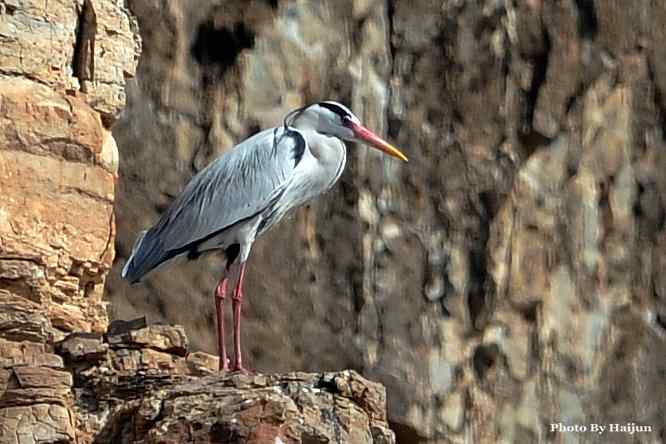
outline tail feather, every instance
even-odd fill
[[[155,242],[145,242],[148,230],[140,232],[135,242],[130,256],[124,266],[121,273],[122,278],[129,280],[132,283],[138,282],[145,274],[153,268],[152,263],[156,255],[156,246],[151,244]]]
[[[186,254],[188,258],[195,258],[200,252],[197,251],[196,242],[176,249],[165,249],[162,239],[162,231],[158,228],[154,227],[149,230],[145,230],[140,232],[135,242],[130,255],[121,272],[121,277],[133,283],[139,282],[141,278],[150,272],[171,259]]]

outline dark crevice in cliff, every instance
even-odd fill
[[[237,21],[230,23],[219,23],[213,14],[213,18],[200,23],[196,29],[190,51],[191,55],[201,68],[200,74],[202,113],[199,117],[198,125],[206,136],[192,160],[193,174],[201,169],[197,164],[206,164],[212,152],[208,139],[214,126],[213,120],[216,113],[211,111],[226,100],[219,95],[225,97],[228,91],[240,94],[241,85],[239,80],[242,68],[239,58],[243,51],[254,47],[256,34],[255,30],[242,21]],[[202,157],[203,161],[198,160],[198,156]]]
[[[484,286],[483,284],[485,277],[479,276],[485,274],[485,270],[483,270],[479,259],[480,255],[476,252],[473,251],[471,261],[471,274],[475,277],[471,284],[472,288],[469,293],[467,302],[469,313],[471,326],[474,330],[481,331],[484,325],[486,302],[486,294],[484,294]]]
[[[253,48],[255,43],[255,32],[242,22],[238,22],[228,26],[218,26],[213,19],[199,24],[190,50],[194,59],[202,68],[201,81],[204,90],[221,82],[227,72],[234,66],[243,50]]]
[[[584,39],[593,39],[596,35],[598,27],[597,17],[594,2],[594,0],[574,0],[578,11],[578,15],[577,19],[578,23],[578,34]]]
[[[666,222],[666,211],[662,203],[660,198],[657,184],[652,180],[639,180],[636,184],[636,198],[632,208],[632,212],[638,223],[638,232],[641,237],[647,239],[651,242],[656,242],[662,231]]]
[[[392,97],[394,93],[391,80],[396,76],[395,65],[395,60],[398,49],[395,43],[394,38],[395,29],[394,25],[395,9],[394,0],[386,0],[387,27],[387,34],[386,38],[390,61],[389,77],[387,80],[389,98],[386,110],[386,132],[389,140],[397,140],[401,130],[404,117],[396,116],[391,112]]]
[[[368,20],[368,16],[364,15],[355,20],[351,30],[350,41],[352,45],[354,52],[357,52],[363,46],[364,28]]]
[[[495,366],[499,358],[500,350],[497,344],[489,344],[487,345],[480,345],[475,349],[472,361],[473,366],[477,379],[481,380],[485,379],[487,372]]]
[[[200,24],[197,29],[191,51],[194,58],[207,72],[211,70],[213,74],[222,75],[235,63],[242,50],[252,48],[255,42],[255,33],[242,22],[233,24],[230,28],[226,27],[219,27],[212,21],[207,21]]]
[[[386,0],[386,6],[388,34],[387,39],[388,47],[390,55],[391,70],[391,74],[394,74],[394,66],[395,56],[397,52],[397,48],[394,41],[394,35],[395,31],[394,24],[395,9],[394,0]]]
[[[352,299],[353,308],[355,313],[360,314],[365,304],[363,296],[362,279],[362,271],[352,268],[350,269],[348,274],[349,278],[348,282]],[[361,276],[359,279],[359,273]],[[357,325],[357,331],[359,330]]]
[[[427,441],[426,439],[419,435],[418,431],[412,427],[408,425],[397,422],[389,421],[389,425],[390,429],[395,433],[396,443],[402,443],[417,444],[422,443]]]
[[[78,17],[75,32],[76,38],[72,62],[72,70],[73,74],[80,82],[81,91],[86,92],[86,81],[92,81],[94,78],[95,37],[97,29],[96,14],[90,0],[85,0]]]
[[[213,442],[227,443],[246,442],[247,437],[242,435],[239,426],[233,423],[219,421],[212,425],[208,438]]]
[[[134,423],[132,419],[136,409],[127,409],[116,415],[112,421],[107,422],[95,437],[92,444],[102,444],[122,441],[124,437],[128,437],[135,438],[135,434],[133,433]]]
[[[664,93],[659,87],[655,70],[654,64],[650,57],[647,57],[647,73],[653,92],[653,101],[657,110],[657,117],[660,130],[660,134],[662,141],[666,141],[666,103],[664,100]]]
[[[478,222],[477,231],[474,236],[474,241],[470,250],[469,266],[470,270],[470,286],[467,303],[471,328],[477,331],[481,331],[489,318],[492,310],[493,291],[491,287],[493,283],[489,275],[487,259],[487,246],[490,235],[490,228],[494,214],[492,200],[489,192],[483,192],[478,194],[478,202],[472,203]]]
[[[544,49],[531,60],[533,69],[531,83],[526,95],[526,102],[523,117],[523,121],[520,130],[523,135],[530,135],[533,131],[533,120],[536,109],[541,87],[546,80],[548,71],[552,44],[547,30],[542,28]]]
[[[656,323],[665,333],[666,331],[666,316],[662,315],[663,314],[658,314],[655,318]]]
[[[531,323],[535,323],[537,320],[537,316],[540,305],[540,302],[535,301],[522,306],[516,307],[516,309],[521,316],[526,322]]]
[[[2,3],[3,7],[4,5],[4,13],[7,15],[14,15],[18,8],[18,6],[17,5],[7,4],[3,2]]]

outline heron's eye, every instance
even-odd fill
[[[348,127],[348,128],[351,127],[351,119],[347,116],[342,116],[342,122],[343,126]]]

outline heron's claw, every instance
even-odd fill
[[[245,375],[251,376],[256,375],[256,371],[249,369],[244,368],[242,365],[235,365],[231,368],[230,372],[235,373],[237,372],[242,374]]]
[[[218,371],[221,372],[226,373],[230,371],[230,367],[231,359],[227,358],[224,360],[227,361],[223,363],[221,358],[220,357],[219,362]]]

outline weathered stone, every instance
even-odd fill
[[[4,3],[1,11],[3,44],[0,53],[0,64],[3,74],[32,78],[62,90],[78,88],[77,82],[71,71],[75,48],[77,17],[77,2],[63,0],[53,2],[47,6],[41,2],[28,0],[24,2],[10,2]]]
[[[7,383],[3,388],[3,395],[0,401],[0,409],[3,409],[18,406],[31,406],[37,404],[50,404],[59,405],[67,408],[71,403],[71,388],[64,386],[53,388],[45,387],[29,388],[16,388],[11,385],[16,379],[12,373]]]
[[[116,400],[118,408],[110,410],[112,415],[106,416],[106,425],[99,438],[105,442],[138,441],[149,443],[168,442],[234,442],[255,443],[278,442],[393,443],[395,438],[384,422],[373,418],[373,412],[385,412],[385,395],[381,389],[353,372],[319,375],[315,374],[264,375],[260,377],[214,376],[199,378],[180,378],[159,382],[155,390],[148,376],[143,386],[132,381],[132,387],[141,387],[141,393],[133,393],[135,401]],[[345,391],[341,393],[336,385],[321,382],[338,380]],[[138,426],[133,429],[120,426],[129,420]],[[121,383],[113,392],[117,395],[125,392]],[[364,402],[358,405],[358,395]]]
[[[0,336],[13,341],[29,341],[42,342],[52,340],[57,333],[52,329],[48,318],[44,313],[40,305],[33,302],[22,297],[15,296],[5,290],[0,290]]]
[[[111,135],[102,126],[99,116],[82,101],[56,93],[44,86],[25,79],[0,79],[0,99],[3,104],[0,114],[0,182],[3,192],[0,198],[0,246],[0,276],[10,294],[34,300],[47,310],[39,310],[39,316],[46,316],[51,326],[60,331],[102,331],[106,325],[105,304],[101,300],[104,278],[113,258],[112,237],[112,208],[115,167],[105,161],[104,142]]]
[[[58,443],[76,443],[75,431],[72,419],[66,407],[60,405],[35,403],[29,406],[22,406],[0,409],[0,442],[8,444]]]
[[[23,366],[16,366],[13,370],[14,375],[20,388],[54,388],[60,386],[65,386],[70,387],[72,384],[72,377],[69,372],[52,369],[45,367]]]
[[[188,345],[188,341],[183,328],[181,326],[159,325],[151,325],[144,328],[128,330],[129,331],[119,334],[107,334],[107,340],[110,345],[114,347],[145,348],[152,348],[182,356],[186,356]]]
[[[217,372],[219,367],[219,357],[203,352],[187,353],[186,361],[191,374],[199,376],[211,375]]]
[[[55,354],[47,352],[47,348],[44,344],[40,343],[25,341],[20,342],[8,341],[0,338],[0,368],[7,368],[20,365],[37,366],[41,366],[53,368],[64,368],[63,358]]]
[[[0,48],[0,75],[28,78],[60,91],[83,91],[85,99],[93,108],[111,120],[119,113],[125,102],[124,86],[126,77],[133,75],[140,49],[134,18],[118,3],[105,0],[92,0],[80,1],[62,0],[50,1],[47,5],[40,1],[29,0],[18,3],[8,2],[0,6],[0,33],[3,43]]]
[[[114,257],[114,180],[117,176],[118,158],[117,147],[108,128],[124,104],[124,79],[133,75],[139,47],[134,20],[120,3],[104,0],[46,1],[0,1],[0,443],[78,443],[74,427],[72,374],[64,369],[63,358],[51,353],[53,343],[73,331],[106,331],[107,317],[102,295],[104,280]],[[90,348],[76,351],[90,354]]]
[[[62,341],[56,344],[57,349],[59,354],[69,360],[76,361],[80,361],[84,360],[90,362],[95,362],[105,357],[108,349],[108,345],[102,342],[102,336],[85,334],[78,334],[74,333],[69,335]]]
[[[114,350],[111,355],[111,360],[113,368],[120,372],[134,373],[140,371],[158,370],[164,372],[169,372],[173,374],[188,374],[189,368],[184,359],[171,354],[151,349],[123,349]]]
[[[110,336],[125,335],[123,336],[128,337],[131,330],[135,330],[140,329],[147,327],[147,321],[144,315],[138,318],[130,320],[122,320],[118,319],[111,321],[106,332],[107,338]]]

